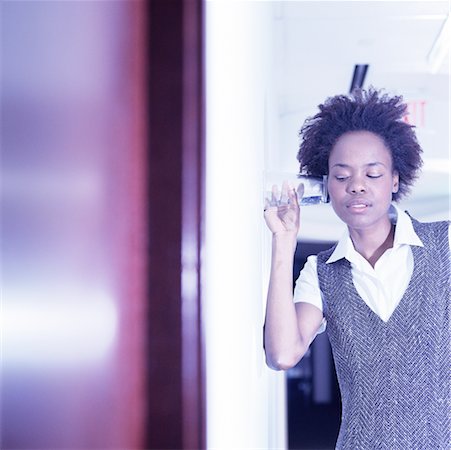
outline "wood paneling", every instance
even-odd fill
[[[202,241],[203,167],[204,152],[203,133],[202,28],[202,1],[152,0],[149,7],[149,186],[148,194],[149,216],[149,349],[148,376],[149,396],[148,419],[148,449],[177,449],[188,448],[199,449],[204,447],[204,412],[200,304],[201,296],[200,285],[201,275],[200,256]]]

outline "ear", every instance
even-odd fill
[[[392,189],[392,193],[397,193],[399,189],[399,175],[397,171],[393,171],[393,175],[392,176],[393,180]]]

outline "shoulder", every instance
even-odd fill
[[[417,220],[409,215],[411,221],[414,229],[418,236],[423,240],[432,241],[447,242],[448,240],[450,225],[449,221],[423,222]]]
[[[435,267],[439,266],[442,273],[450,270],[451,258],[450,226],[448,221],[426,222],[421,222],[411,217],[413,228],[420,239],[424,247],[411,247],[417,257],[428,258],[429,264]]]
[[[297,284],[306,282],[310,284],[314,284],[317,283],[317,255],[309,255],[301,271],[297,280]]]
[[[320,252],[317,256],[317,264],[325,264],[326,262],[330,257],[336,248],[338,244],[339,243],[337,243],[333,245],[333,246],[326,250]]]

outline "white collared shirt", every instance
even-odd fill
[[[402,298],[410,281],[413,272],[414,262],[411,246],[424,246],[415,232],[410,217],[393,204],[389,212],[392,222],[396,224],[393,247],[387,250],[378,260],[373,268],[365,258],[355,251],[348,230],[340,239],[334,251],[326,263],[331,263],[342,258],[347,259],[351,264],[351,271],[354,285],[358,293],[372,311],[380,317],[383,321],[387,322]],[[317,259],[315,255],[309,257],[296,282],[294,292],[294,302],[304,302],[312,304],[322,310],[322,298],[317,273]],[[323,324],[317,332],[325,331],[325,319]]]

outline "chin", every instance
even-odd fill
[[[344,214],[338,215],[341,220],[351,229],[364,229],[369,228],[380,225],[386,220],[388,220],[388,215],[384,214],[376,215],[367,213],[361,214]]]

